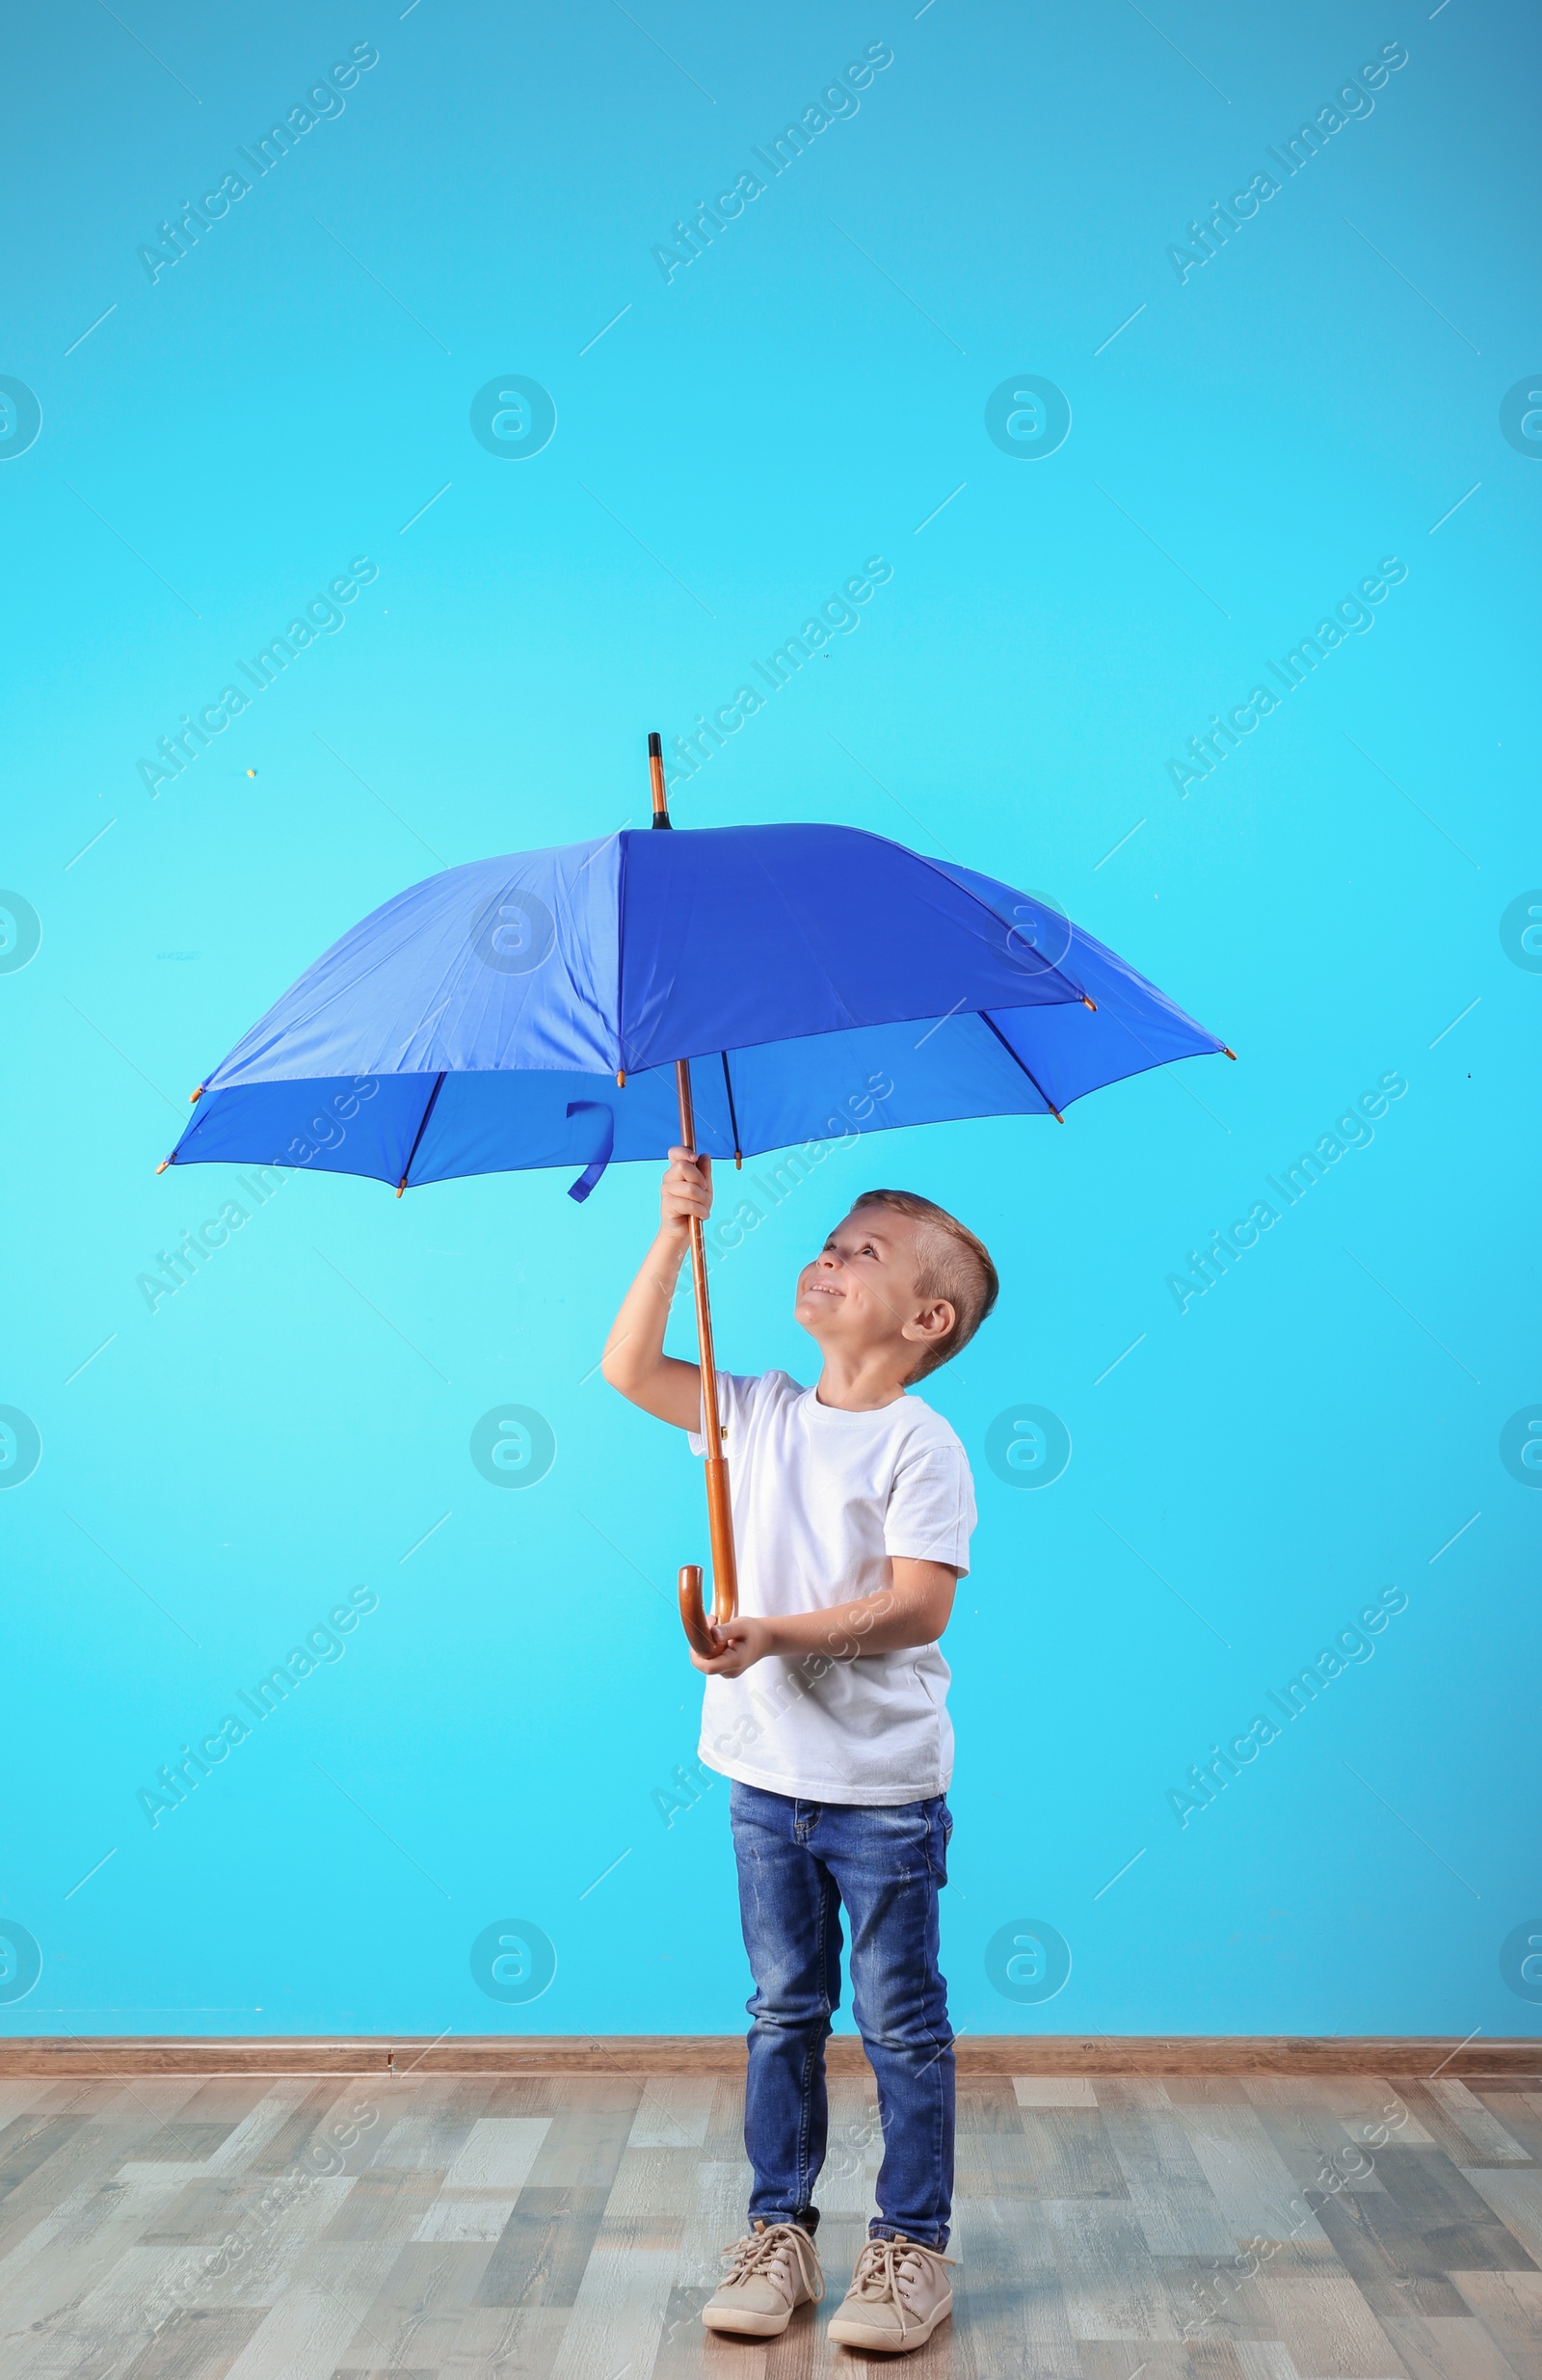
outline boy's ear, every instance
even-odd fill
[[[937,1298],[918,1309],[912,1319],[901,1325],[901,1335],[908,1340],[927,1346],[934,1346],[950,1334],[956,1323],[956,1309],[948,1299]]]

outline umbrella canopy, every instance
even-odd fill
[[[585,1196],[608,1160],[661,1159],[679,1136],[675,1062],[694,1058],[697,1146],[715,1157],[747,1154],[868,1130],[990,1114],[1056,1114],[1091,1090],[1181,1056],[1222,1054],[1225,1045],[1052,906],[996,880],[843,825],[794,824],[636,833],[451,868],[400,894],[352,928],[292,985],[196,1092],[197,1112],[168,1163],[257,1162],[377,1177],[399,1189],[482,1172],[580,1164]]]
[[[305,973],[194,1094],[198,1112],[167,1163],[229,1160],[369,1175],[405,1188],[475,1173],[584,1163],[569,1194],[585,1199],[611,1159],[658,1159],[676,1144],[720,1157],[849,1136],[854,1124],[887,1128],[992,1113],[1055,1113],[1098,1086],[1182,1056],[1221,1053],[1225,1046],[1049,903],[964,868],[931,861],[885,839],[836,825],[781,826],[633,833],[451,869],[397,896],[357,925]],[[735,1557],[702,1224],[690,1221],[716,1619],[736,1611]],[[699,1657],[713,1651],[698,1564],[680,1569],[680,1618]],[[670,828],[660,737],[648,737],[654,828]]]

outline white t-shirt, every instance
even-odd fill
[[[963,1446],[944,1419],[913,1394],[875,1410],[850,1411],[825,1404],[780,1370],[756,1377],[717,1375],[736,1542],[740,1610],[748,1616],[768,1617],[820,1610],[881,1591],[890,1585],[889,1556],[937,1562],[966,1572],[976,1513],[970,1468]],[[945,1792],[952,1771],[953,1732],[944,1702],[951,1674],[937,1645],[850,1657],[765,1657],[738,1678],[706,1678],[699,1757],[721,1775],[802,1800],[892,1806]],[[691,1432],[692,1453],[705,1454],[704,1435]]]

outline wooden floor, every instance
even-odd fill
[[[864,2233],[880,2146],[869,2083],[834,2082],[831,2160],[819,2192],[831,2301],[767,2348],[707,2338],[696,2317],[718,2274],[717,2251],[744,2228],[740,2086],[729,2077],[628,2076],[0,2080],[0,2380],[786,2380],[868,2367],[824,2339]],[[1542,2096],[1524,2080],[1025,2075],[961,2084],[954,2319],[905,2369],[970,2380],[1542,2380]]]

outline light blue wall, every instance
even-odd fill
[[[3,879],[24,937],[0,957],[8,1265],[0,1403],[29,1419],[2,1438],[10,1823],[1,1891],[14,2032],[732,2030],[746,1991],[722,1784],[665,1823],[658,1800],[694,1749],[697,1692],[670,1603],[674,1567],[705,1540],[691,1459],[594,1375],[604,1329],[657,1211],[650,1171],[615,1171],[582,1210],[550,1175],[476,1180],[407,1197],[334,1177],[292,1179],[153,1314],[136,1278],[232,1193],[220,1169],[155,1177],[203,1071],[349,922],[442,862],[601,833],[645,813],[644,730],[688,731],[872,554],[894,570],[861,618],[676,794],[681,824],[814,816],[874,828],[1049,893],[1239,1051],[1100,1094],[1067,1118],[895,1135],[835,1156],[719,1270],[719,1348],[731,1367],[808,1369],[789,1284],[851,1190],[898,1181],[956,1208],[991,1243],[1006,1285],[997,1317],[934,1393],[975,1458],[982,1524],[948,1645],[960,1751],[945,1958],[957,2021],[974,2031],[1528,2031],[1541,1994],[1505,1940],[1537,1917],[1534,1619],[1542,1471],[1501,1458],[1510,1417],[1542,1409],[1535,1298],[1536,965],[1512,904],[1539,883],[1535,700],[1535,287],[1537,27],[1528,9],[1164,6],[779,8],[739,23],[688,0],[542,12],[443,0],[306,9],[69,2],[19,26],[7,130],[8,298],[0,369],[40,401],[0,418],[10,691]],[[137,763],[360,555],[380,575],[267,693],[152,797]],[[139,1794],[357,1586],[377,1598],[345,1645],[154,1827]],[[893,53],[848,113],[668,281],[651,252],[870,43]],[[1358,1662],[1183,1825],[1168,1796],[1387,1586],[1407,1600]],[[181,258],[152,279],[136,253],[359,41],[379,63]],[[1166,1279],[1388,1073],[1407,1089],[1215,1285],[1182,1310]],[[1168,764],[1389,556],[1407,573],[1297,690],[1181,797]],[[558,1453],[545,1479],[510,1493],[473,1467],[472,1429],[505,1403],[546,1417]],[[515,373],[550,392],[557,429],[539,455],[489,452],[469,427],[475,392]],[[471,1943],[505,1918],[550,1939],[556,1977],[541,1998],[498,2002],[472,1980]],[[992,1421],[1024,1404],[1059,1417],[1072,1457],[1037,1491],[987,1464]],[[1388,43],[1407,59],[1292,177],[1267,154]],[[1029,376],[1054,384],[1073,418],[1055,453],[992,442],[987,400]],[[1168,255],[1190,221],[1270,168],[1284,185],[1184,279]],[[1035,1991],[1034,1921],[1071,1946],[1065,1989]]]

